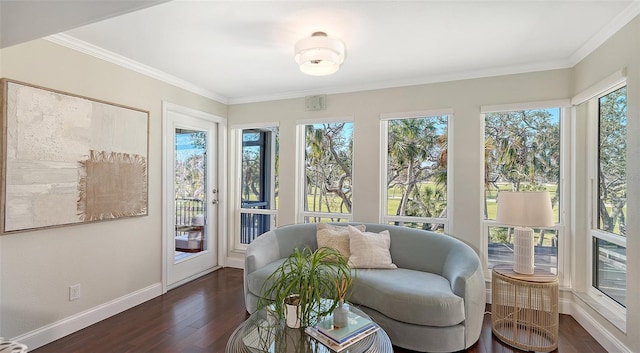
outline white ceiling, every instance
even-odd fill
[[[640,0],[588,0],[486,1],[252,1],[174,0],[70,30],[50,39],[94,54],[230,104],[303,96],[312,94],[345,92],[568,67],[574,65],[640,12]],[[346,62],[336,74],[323,77],[308,76],[300,72],[293,59],[293,43],[315,31],[323,31],[344,41],[347,48]]]
[[[0,0],[0,49],[13,45],[77,27],[108,18],[157,4],[168,0],[49,0]]]

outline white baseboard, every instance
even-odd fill
[[[607,352],[624,353],[632,353],[632,351],[618,339],[613,335],[587,312],[583,308],[572,302],[571,309],[571,316],[599,343],[604,347]]]
[[[119,313],[156,297],[162,295],[162,283],[157,283],[147,287],[84,311],[14,338],[12,339],[28,346],[30,351],[54,341]]]
[[[216,266],[206,269],[206,270],[185,278],[179,281],[167,286],[167,291],[181,286],[198,278],[206,275],[222,268],[221,266]]]
[[[572,313],[571,309],[572,305],[572,303],[569,299],[563,298],[559,298],[559,313],[562,314],[571,315]]]
[[[227,257],[225,267],[230,267],[234,268],[243,269],[244,267],[244,258],[232,257]]]

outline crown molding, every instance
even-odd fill
[[[570,60],[572,68],[594,51],[637,16],[640,14],[640,0],[634,0],[627,8],[619,13],[616,17],[600,30],[597,34],[592,37],[582,46],[571,55]]]
[[[324,94],[340,94],[420,85],[507,75],[568,68],[573,67],[590,54],[634,18],[640,14],[640,0],[634,0],[628,7],[617,16],[606,26],[577,50],[568,59],[541,63],[503,67],[497,67],[471,71],[449,73],[420,77],[414,79],[385,81],[362,85],[283,92],[274,94],[238,97],[226,97],[169,74],[65,34],[57,34],[44,38],[52,42],[118,65],[221,103],[231,105],[301,98],[309,95]]]
[[[438,83],[490,77],[526,73],[559,69],[564,69],[572,67],[571,63],[567,60],[561,60],[542,63],[537,63],[526,65],[520,65],[504,67],[496,67],[485,69],[444,74],[427,76],[408,80],[398,80],[377,82],[365,85],[361,85],[337,88],[339,87],[308,90],[287,92],[270,95],[239,97],[232,97],[228,98],[228,105],[264,102],[269,101],[300,98],[311,95],[324,94],[339,94],[404,87]]]
[[[44,39],[56,44],[63,46],[120,66],[158,80],[210,99],[214,100],[223,104],[228,104],[228,98],[195,85],[189,82],[149,66],[140,63],[115,53],[78,39],[69,35],[61,33],[45,37]]]
[[[106,61],[156,79],[210,99],[229,105],[264,102],[269,101],[301,98],[309,95],[324,94],[340,94],[420,85],[462,80],[531,72],[566,68],[572,66],[568,61],[558,61],[506,67],[500,67],[471,71],[428,76],[407,80],[398,80],[378,82],[370,84],[345,87],[340,87],[295,91],[267,95],[238,97],[227,97],[217,94],[159,70],[65,34],[60,33],[43,38],[49,41]]]

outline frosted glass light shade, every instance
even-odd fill
[[[338,39],[328,37],[325,32],[314,32],[311,37],[300,40],[295,45],[295,60],[300,67],[301,71],[307,74],[317,76],[322,76],[332,74],[338,71],[345,58],[345,46],[343,42]]]

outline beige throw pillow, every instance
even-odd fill
[[[336,249],[338,251],[348,260],[350,256],[350,250],[349,229],[345,226],[340,226],[323,223],[317,223],[317,240],[318,248],[325,247]],[[355,228],[365,232],[365,225],[359,225]]]
[[[390,253],[390,235],[388,229],[379,233],[365,232],[361,231],[356,228],[349,226],[350,251],[349,264],[352,268],[385,268],[392,269],[398,267],[392,261]]]

